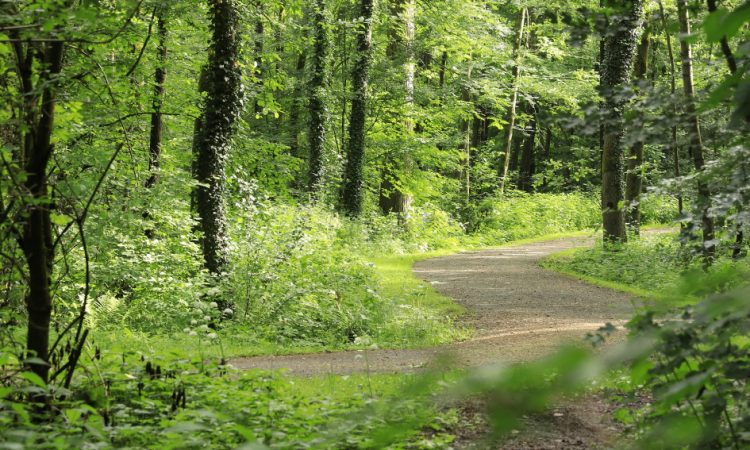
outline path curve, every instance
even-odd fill
[[[473,339],[442,347],[419,349],[348,351],[299,355],[234,358],[230,364],[240,369],[286,369],[290,374],[306,376],[329,374],[347,374],[360,372],[385,373],[408,371],[428,366],[438,359],[450,358],[452,366],[470,367],[500,362],[512,363],[532,360],[544,356],[567,341],[577,340],[606,323],[622,324],[632,315],[635,298],[630,295],[598,287],[542,268],[538,265],[544,257],[563,250],[592,244],[591,238],[566,238],[555,240],[461,253],[418,262],[413,269],[416,276],[430,283],[439,291],[465,307],[467,312],[462,319],[463,324],[477,330]]]

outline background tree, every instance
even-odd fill
[[[353,217],[358,216],[362,210],[364,175],[364,158],[366,141],[367,93],[372,47],[372,30],[373,0],[360,0],[357,32],[356,59],[352,73],[352,87],[353,95],[351,105],[351,115],[349,121],[347,155],[342,194],[342,207],[344,212]]]
[[[689,153],[692,157],[695,169],[701,173],[705,166],[704,148],[700,125],[694,98],[693,70],[692,51],[691,46],[687,39],[691,31],[686,0],[677,0],[678,16],[682,37],[680,41],[680,54],[682,62],[682,70],[683,88],[686,99],[686,127],[689,140]],[[698,179],[698,190],[697,207],[700,212],[703,237],[703,250],[705,257],[709,260],[715,256],[714,229],[714,221],[709,211],[711,204],[710,198],[711,194],[706,180]]]
[[[201,114],[199,131],[195,134],[196,144],[196,180],[199,184],[196,189],[196,207],[200,220],[203,254],[206,268],[213,274],[222,274],[228,262],[227,248],[228,244],[225,204],[225,169],[236,121],[239,116],[242,103],[242,77],[239,62],[241,43],[241,30],[236,0],[211,0],[209,4],[211,12],[211,26],[212,34],[209,60],[205,70],[206,97]]]
[[[604,100],[604,144],[602,158],[602,202],[604,239],[607,243],[627,241],[624,216],[624,159],[622,141],[624,130],[622,118],[625,100],[619,91],[628,84],[639,33],[643,2],[637,1],[629,1],[609,0],[604,5],[612,9],[612,14],[609,18],[609,25],[603,48],[601,90]]]

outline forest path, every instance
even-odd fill
[[[548,354],[565,342],[580,341],[586,332],[593,331],[608,322],[620,325],[633,313],[634,296],[599,287],[541,268],[538,263],[545,257],[559,251],[592,244],[592,238],[579,238],[566,238],[499,248],[465,252],[418,262],[413,269],[416,276],[430,283],[439,291],[465,307],[467,312],[462,319],[462,324],[476,329],[476,335],[470,340],[441,347],[417,349],[381,349],[295,355],[236,358],[229,362],[238,369],[286,369],[288,374],[306,376],[363,372],[376,373],[389,373],[413,370],[428,366],[431,362],[448,357],[452,367],[471,367],[500,362],[513,363],[533,360]]]

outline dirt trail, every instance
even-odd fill
[[[447,354],[456,365],[469,367],[498,362],[512,363],[533,360],[550,352],[566,341],[579,340],[586,332],[595,330],[606,322],[621,324],[632,314],[634,297],[591,285],[538,267],[540,260],[549,254],[592,243],[588,238],[568,238],[486,250],[466,252],[418,262],[413,269],[416,276],[431,283],[436,289],[465,307],[467,311],[462,323],[478,330],[471,340],[443,347],[420,349],[351,351],[302,355],[238,358],[230,362],[239,369],[286,369],[290,374],[306,376],[321,374],[346,374],[358,372],[385,373],[412,370],[427,366],[438,357]]]

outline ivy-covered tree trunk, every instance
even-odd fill
[[[703,172],[705,165],[704,149],[694,96],[692,53],[691,45],[685,37],[690,35],[691,30],[686,0],[677,0],[678,18],[680,25],[680,31],[683,37],[680,42],[680,53],[682,64],[683,89],[686,97],[686,131],[688,135],[690,152],[695,168],[699,172]],[[711,194],[706,181],[698,179],[698,191],[697,206],[700,211],[701,217],[703,237],[703,252],[708,263],[714,258],[716,247],[714,243],[714,222],[709,212],[711,200]]]
[[[527,111],[530,116],[529,122],[527,126],[528,133],[525,137],[521,158],[519,170],[519,177],[517,185],[519,190],[530,192],[533,190],[533,185],[532,180],[535,169],[535,156],[534,151],[536,140],[537,128],[536,107],[530,104]]]
[[[197,140],[195,160],[195,172],[198,185],[196,192],[196,205],[203,234],[202,245],[205,267],[213,274],[221,274],[225,269],[228,259],[227,250],[228,242],[224,200],[225,186],[225,165],[230,149],[235,123],[240,114],[242,91],[239,57],[241,43],[237,0],[210,0],[212,38],[209,60],[205,72],[205,84],[206,96],[195,138]]]
[[[622,141],[624,132],[623,115],[625,101],[620,90],[629,83],[632,62],[638,40],[642,8],[642,0],[610,0],[604,3],[613,11],[605,38],[600,91],[603,97],[604,141],[602,156],[602,200],[604,245],[615,242],[625,242],[627,238],[624,216],[624,152]]]
[[[28,272],[28,288],[25,299],[27,314],[27,335],[26,346],[28,354],[49,363],[49,340],[52,309],[51,279],[54,259],[53,234],[51,218],[51,202],[48,183],[49,165],[53,152],[52,137],[57,97],[56,92],[59,75],[62,69],[64,46],[62,41],[53,41],[43,45],[41,49],[18,42],[14,43],[18,71],[22,79],[22,91],[28,100],[24,104],[24,114],[28,128],[23,131],[22,142],[23,149],[18,156],[26,176],[23,186],[29,198],[25,199],[26,207],[26,218],[19,241],[26,260]],[[28,363],[28,369],[36,374],[46,383],[49,377],[49,364]],[[33,76],[35,71],[39,72],[38,77]],[[36,78],[36,86],[32,83]]]
[[[414,0],[391,0],[390,7],[390,13],[392,22],[389,32],[389,44],[387,50],[388,57],[396,65],[402,65],[404,69],[404,102],[407,116],[403,118],[404,133],[408,141],[415,128],[410,114],[414,101],[415,67],[414,45],[415,29],[415,13],[416,5]],[[384,165],[379,198],[379,205],[383,214],[396,213],[401,221],[408,215],[408,209],[411,202],[411,196],[403,190],[401,176],[409,167],[411,157],[406,150],[403,154],[387,157]]]
[[[352,87],[353,93],[351,105],[351,113],[348,131],[347,159],[345,168],[342,195],[342,208],[345,213],[353,217],[359,216],[362,210],[364,179],[365,125],[366,123],[367,91],[372,54],[372,24],[373,0],[359,0],[359,21],[357,35],[356,58],[352,72]]]
[[[505,138],[503,164],[501,167],[499,189],[501,193],[504,192],[510,164],[513,139],[513,134],[516,118],[516,113],[518,98],[521,70],[520,53],[526,24],[527,8],[522,8],[519,14],[518,23],[516,31],[516,38],[513,45],[513,53],[514,63],[512,79],[512,89],[510,110],[508,114],[508,121]]]
[[[326,0],[316,0],[313,16],[314,38],[314,47],[311,62],[310,94],[309,107],[310,118],[309,125],[309,166],[308,189],[314,196],[320,186],[323,174],[323,159],[326,137],[326,125],[327,111],[325,103],[325,92],[326,68],[329,40],[326,25]]]
[[[628,156],[627,172],[626,177],[626,190],[627,214],[626,224],[631,231],[636,235],[640,234],[641,211],[639,203],[641,194],[643,189],[643,176],[642,176],[644,157],[644,141],[640,139],[630,147],[630,152]],[[648,71],[650,39],[650,33],[647,27],[643,33],[637,49],[634,71],[634,79],[635,83],[642,82],[645,78]]]
[[[153,187],[158,181],[158,171],[160,166],[162,143],[163,126],[162,107],[164,100],[165,92],[167,49],[166,42],[168,30],[167,29],[165,16],[166,12],[164,8],[158,8],[156,17],[157,23],[158,46],[157,48],[157,66],[154,73],[154,90],[152,106],[149,147],[149,169],[150,175],[145,184],[147,188]]]

